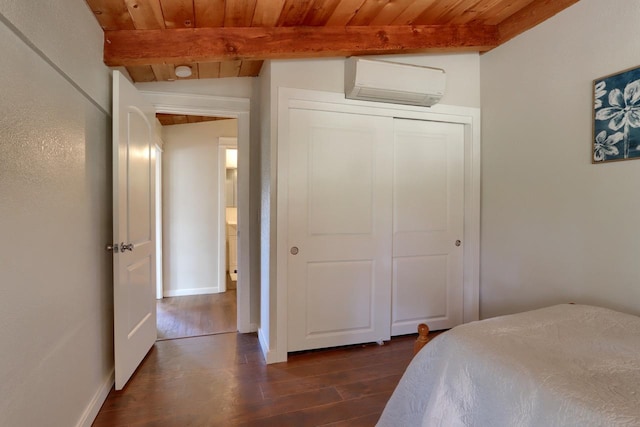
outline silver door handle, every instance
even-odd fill
[[[120,252],[124,252],[127,250],[132,251],[134,247],[135,246],[131,243],[127,244],[124,244],[123,241],[120,245]]]
[[[293,255],[297,255],[299,252],[299,248],[295,246],[290,249],[290,253]]]

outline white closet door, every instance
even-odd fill
[[[290,113],[289,137],[288,182],[289,252],[288,260],[288,351],[294,351],[390,339],[391,251],[391,195],[393,140],[393,119],[341,113],[292,109]]]
[[[432,330],[445,329],[463,323],[463,249],[462,245],[464,204],[464,130],[462,125],[457,124],[395,119],[394,124],[393,239],[392,335],[415,333],[418,322],[426,322]]]

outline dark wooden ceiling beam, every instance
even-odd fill
[[[318,57],[421,52],[474,51],[488,51],[499,44],[498,26],[474,25],[404,25],[400,26],[302,27],[230,27],[208,28],[182,28],[166,30],[133,30],[105,31],[104,60],[108,66],[130,66],[160,64],[179,64],[183,63]]]

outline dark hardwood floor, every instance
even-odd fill
[[[222,333],[233,332],[237,331],[236,289],[222,293],[190,296],[166,297],[157,301],[157,318],[158,340],[172,339]]]
[[[157,342],[123,391],[111,391],[94,423],[94,427],[117,426],[331,426],[373,426],[410,360],[415,336],[395,338],[382,346],[372,344],[290,354],[288,363],[265,365],[256,334],[229,333]]]

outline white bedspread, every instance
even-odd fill
[[[435,338],[416,355],[390,399],[378,423],[379,427],[452,426],[640,426],[640,317],[596,307],[565,304],[509,316],[505,316],[459,326]]]

